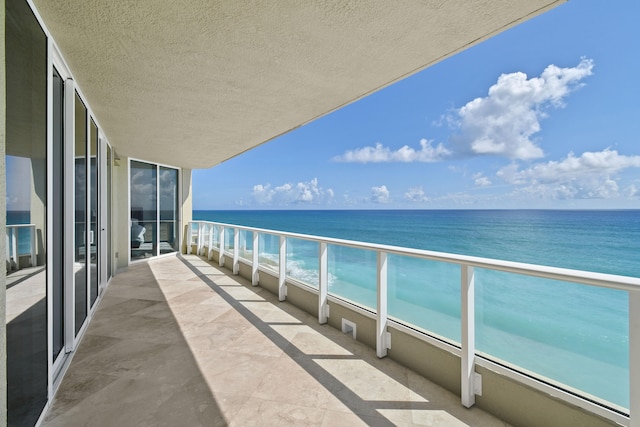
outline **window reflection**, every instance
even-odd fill
[[[142,259],[156,255],[157,237],[156,229],[157,219],[157,166],[137,161],[131,161],[130,171],[131,175],[130,195],[131,205],[131,259]]]
[[[47,140],[46,131],[47,105],[47,44],[46,37],[26,1],[5,1],[6,133],[5,149],[6,193],[6,217],[8,246],[6,304],[7,400],[7,424],[11,426],[35,425],[47,399],[48,352],[47,348],[46,239]]]
[[[130,202],[131,210],[130,235],[130,254],[132,260],[142,259],[166,253],[177,252],[179,243],[178,186],[178,173],[177,169],[131,160],[130,165]]]
[[[90,212],[89,221],[88,244],[90,251],[87,258],[89,263],[90,273],[90,302],[92,306],[95,302],[98,295],[98,286],[97,249],[99,247],[99,240],[100,236],[98,218],[98,202],[99,198],[98,189],[98,130],[93,118],[90,122],[90,130],[89,151],[90,159],[89,164],[90,190]]]
[[[86,273],[87,257],[87,250],[86,245],[87,237],[86,214],[87,174],[86,162],[87,110],[77,92],[75,98],[75,137],[74,158],[75,168],[74,172],[75,182],[75,222],[74,264],[75,286],[75,331],[77,335],[87,315],[87,277]]]
[[[177,201],[178,170],[165,167],[160,167],[160,248],[160,253],[165,253],[177,251],[179,242],[178,235],[178,208]]]

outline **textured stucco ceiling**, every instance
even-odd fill
[[[271,1],[209,0],[83,0],[33,0],[48,27],[109,140],[120,154],[184,167],[201,168],[210,167],[386,86],[556,5],[563,0],[441,0],[347,1],[275,0]]]

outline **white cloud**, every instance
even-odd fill
[[[270,184],[260,184],[254,185],[252,192],[252,196],[255,202],[259,204],[270,204],[283,205],[303,203],[304,204],[318,203],[330,201],[334,197],[334,193],[332,189],[324,189],[319,186],[317,177],[307,182],[299,182],[296,184],[287,183],[273,188]]]
[[[404,195],[405,199],[406,199],[412,202],[422,202],[427,201],[429,200],[424,191],[422,187],[411,187]]]
[[[371,201],[374,203],[385,204],[390,202],[390,191],[385,187],[387,186],[383,185],[379,187],[371,187]]]
[[[550,107],[558,108],[564,106],[564,98],[572,91],[582,86],[581,80],[592,74],[593,60],[582,59],[576,67],[565,68],[549,65],[540,76],[528,79],[526,73],[518,72],[501,75],[496,83],[489,89],[488,96],[472,100],[448,117],[449,121],[455,124],[461,132],[450,137],[450,142],[457,152],[463,153],[500,155],[513,159],[527,160],[543,157],[543,151],[531,137],[541,130],[540,120],[546,117],[546,110]]]
[[[491,185],[492,183],[490,179],[483,175],[483,173],[477,173],[473,175],[474,182],[476,186],[478,186],[482,187]]]
[[[583,198],[615,198],[625,194],[629,197],[635,196],[635,187],[631,185],[621,191],[619,181],[616,174],[627,168],[640,168],[640,156],[632,156],[620,155],[616,150],[606,149],[600,152],[586,152],[577,157],[572,153],[562,160],[534,164],[525,169],[520,169],[518,165],[512,164],[501,169],[497,172],[497,176],[510,184],[523,186],[522,191],[538,197],[548,197],[556,199]]]
[[[270,184],[262,185],[263,184],[258,184],[253,187],[252,195],[254,199],[257,203],[268,203],[272,201],[275,191],[271,189]]]
[[[368,146],[347,151],[342,155],[333,158],[334,161],[352,163],[372,163],[395,162],[401,162],[405,163],[416,162],[430,163],[439,161],[450,154],[450,151],[444,147],[442,143],[434,147],[432,142],[423,138],[420,142],[420,149],[415,149],[406,145],[394,151],[380,143],[376,143],[374,147]]]

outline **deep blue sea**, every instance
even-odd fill
[[[640,278],[640,210],[569,211],[565,210],[427,210],[298,211],[193,211],[193,220],[205,220],[277,230],[460,254],[629,276]],[[628,296],[624,292],[480,269],[476,269],[476,345],[479,352],[544,378],[623,407],[628,407]],[[391,316],[450,340],[460,341],[460,271],[459,266],[398,256],[389,256],[389,312]],[[369,251],[329,246],[330,293],[375,308],[375,254]],[[317,244],[292,239],[288,244],[288,274],[312,284],[317,283]],[[277,253],[276,240],[265,237],[261,244],[261,258]]]

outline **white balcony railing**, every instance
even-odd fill
[[[36,228],[35,224],[15,224],[13,225],[6,225],[6,260],[8,263],[8,270],[19,270],[20,266],[19,255],[30,255],[30,266],[32,267],[36,266]],[[21,254],[19,250],[19,230],[23,230],[25,229],[29,229],[30,236],[29,237],[30,243],[29,252]]]
[[[388,255],[396,255],[458,265],[460,273],[460,344],[455,344],[461,359],[461,403],[467,407],[474,405],[476,386],[475,365],[488,364],[514,379],[528,384],[620,424],[632,427],[640,427],[640,365],[633,362],[640,360],[640,278],[613,275],[483,258],[316,236],[204,221],[194,221],[189,224],[187,254],[195,245],[198,255],[204,255],[204,248],[213,249],[208,251],[208,258],[212,259],[214,249],[219,253],[218,263],[223,267],[226,256],[232,259],[231,271],[238,275],[241,254],[245,255],[242,261],[251,266],[252,285],[258,285],[258,269],[264,269],[278,278],[278,294],[281,301],[286,300],[286,281],[296,277],[287,276],[287,241],[304,241],[318,243],[318,264],[317,277],[311,285],[318,290],[318,319],[320,323],[327,323],[329,297],[340,299],[340,295],[332,295],[329,288],[328,259],[327,252],[328,245],[374,251],[376,256],[376,296],[375,307],[362,307],[374,314],[376,321],[376,352],[379,357],[385,357],[390,346],[390,335],[387,330],[388,325],[404,322],[398,319],[389,319],[388,308]],[[569,393],[548,380],[544,375],[540,375],[541,381],[535,381],[536,373],[523,369],[526,375],[519,375],[517,367],[512,368],[494,364],[487,360],[483,352],[480,358],[475,344],[476,328],[475,306],[476,302],[474,268],[529,276],[628,292],[629,360],[629,408],[604,404],[592,396],[569,387]],[[278,239],[277,267],[261,262],[259,245],[261,236],[272,236]],[[434,342],[427,333],[423,337],[424,341]],[[252,241],[248,241],[248,233],[252,233]],[[408,328],[415,330],[412,325],[405,323]]]

